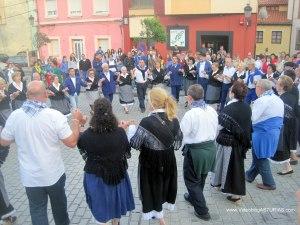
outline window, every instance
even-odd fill
[[[50,39],[50,43],[48,44],[48,48],[49,56],[58,57],[60,56],[60,48],[59,39]]]
[[[93,0],[93,12],[95,15],[108,14],[109,12],[109,0]]]
[[[271,43],[274,44],[281,44],[282,38],[282,31],[272,31],[272,36]]]
[[[153,8],[153,0],[132,0],[131,7],[134,8]]]
[[[68,0],[68,4],[69,16],[81,16],[82,14],[81,0]]]
[[[83,39],[72,39],[72,51],[75,55],[77,59],[81,59],[81,56],[84,52],[84,43]]]
[[[263,31],[257,31],[256,34],[256,43],[263,43]]]
[[[295,50],[300,50],[300,30],[297,30],[296,37]]]
[[[97,41],[97,46],[95,46],[97,50],[99,47],[100,45],[101,47],[101,48],[105,53],[110,47],[110,42],[109,38],[98,38]]]
[[[52,17],[57,17],[57,1],[55,0],[46,0],[46,16],[47,18]]]

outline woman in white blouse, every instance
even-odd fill
[[[8,92],[10,96],[11,101],[12,109],[15,110],[21,107],[26,100],[26,93],[27,91],[26,86],[27,85],[22,82],[21,73],[20,71],[16,71],[12,74],[12,78],[13,82],[9,85],[8,90]]]

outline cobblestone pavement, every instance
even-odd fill
[[[230,203],[223,194],[210,187],[208,177],[204,192],[212,218],[210,222],[203,222],[196,218],[193,213],[193,208],[184,201],[183,195],[186,190],[183,179],[182,172],[182,168],[183,158],[179,150],[176,154],[178,166],[178,193],[176,205],[176,210],[172,212],[165,212],[166,224],[178,225],[214,224],[215,225],[228,224],[232,225],[239,224],[296,224],[296,215],[295,211],[296,207],[295,192],[300,186],[300,165],[294,167],[294,174],[289,175],[282,177],[276,174],[280,167],[272,165],[272,169],[276,182],[278,188],[274,191],[268,191],[258,190],[255,186],[255,182],[261,182],[261,177],[257,178],[252,184],[247,184],[247,195],[238,203]],[[62,154],[65,163],[67,180],[66,183],[66,190],[68,202],[68,208],[71,224],[78,224],[82,225],[95,223],[85,201],[85,197],[82,183],[83,179],[83,161],[77,150],[64,148]],[[20,181],[17,157],[14,144],[7,160],[3,167],[3,173],[5,177],[6,185],[11,202],[16,209],[18,217],[17,225],[24,225],[31,224],[28,203],[24,188]],[[158,224],[158,220],[148,221],[141,221],[141,203],[138,198],[137,173],[138,151],[132,150],[132,157],[129,161],[129,167],[128,172],[130,176],[136,205],[136,209],[122,218],[121,225],[135,225],[140,224],[144,225],[153,224]],[[137,98],[131,109],[130,114],[126,115],[119,103],[117,95],[115,95],[113,107],[118,119],[132,119],[139,120],[148,113],[141,114],[139,111]],[[88,114],[89,108],[84,101],[84,93],[82,93],[80,99],[80,108]],[[179,118],[182,118],[185,111],[184,106],[184,99],[182,98],[179,107]],[[249,151],[245,165],[247,169],[251,161],[251,156]],[[49,204],[48,208],[49,220],[51,224],[54,224]]]

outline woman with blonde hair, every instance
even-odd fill
[[[10,96],[12,108],[14,110],[19,109],[23,104],[26,100],[26,94],[27,90],[26,86],[27,85],[22,82],[21,72],[19,71],[15,71],[12,76],[12,78],[13,82],[8,86],[8,92]]]
[[[153,88],[149,93],[150,110],[151,112],[149,116],[142,119],[142,120],[138,126],[132,125],[129,126],[128,134],[131,147],[140,151],[139,162],[139,188],[140,198],[142,202],[143,220],[149,220],[153,218],[159,219],[160,225],[164,225],[165,223],[163,216],[163,207],[173,211],[177,193],[177,171],[176,160],[174,150],[178,150],[181,145],[182,137],[178,119],[176,117],[176,103],[172,97],[168,95],[164,89],[160,88]]]

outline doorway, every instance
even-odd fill
[[[209,43],[212,49],[215,54],[220,48],[220,46],[224,46],[224,49],[232,54],[232,32],[204,32],[200,31],[202,32],[197,32],[196,42],[197,50],[198,52],[200,49],[202,44],[205,43],[206,45],[206,49],[208,46]]]

